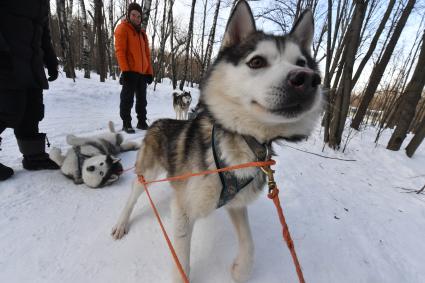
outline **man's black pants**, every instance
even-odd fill
[[[123,85],[122,90],[120,96],[120,116],[124,123],[131,123],[131,110],[133,106],[134,98],[134,94],[136,94],[136,104],[135,108],[137,115],[138,121],[142,122],[146,120],[146,108],[147,104],[146,95],[146,89],[147,85],[144,76],[138,73],[134,72],[124,72],[122,81]]]
[[[42,89],[0,89],[0,135],[4,130],[6,128],[13,128],[17,139],[26,139],[35,137],[39,132],[39,123],[44,117],[44,109]]]

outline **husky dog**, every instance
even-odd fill
[[[321,81],[316,64],[310,55],[314,30],[312,13],[308,10],[301,15],[290,33],[284,36],[273,36],[256,30],[255,23],[249,6],[246,1],[238,1],[231,14],[218,56],[201,85],[200,104],[199,111],[193,119],[184,121],[168,119],[156,120],[147,131],[136,161],[136,173],[143,176],[147,181],[154,180],[163,172],[168,176],[176,176],[184,173],[215,169],[247,162],[267,160],[273,152],[271,148],[272,142],[282,139],[295,139],[307,136],[312,130],[319,115],[322,105]],[[248,221],[247,205],[260,195],[265,184],[265,174],[258,168],[248,168],[226,173],[207,175],[186,180],[170,182],[175,194],[172,203],[172,215],[175,249],[185,272],[189,276],[190,251],[192,230],[197,219],[206,216],[222,205],[226,208],[234,225],[239,243],[239,251],[231,267],[232,278],[237,282],[248,280],[253,264],[254,246]],[[144,186],[136,178],[128,200],[112,232],[113,238],[120,239],[128,232],[129,217],[139,196],[144,190]],[[174,282],[180,282],[179,273],[174,270]]]
[[[176,119],[179,120],[187,120],[188,118],[188,112],[192,99],[190,92],[184,91],[182,92],[184,93],[173,92],[173,106],[176,113]]]
[[[67,152],[66,155],[62,155],[60,149],[54,148],[50,151],[49,156],[53,161],[59,165],[63,174],[73,180],[75,184],[81,184],[83,183],[92,188],[99,188],[117,181],[123,169],[119,159],[114,156],[121,152],[139,149],[139,144],[134,142],[124,142],[123,136],[115,132],[112,122],[109,122],[110,133],[89,137],[78,137],[74,135],[68,135],[66,138],[68,144],[72,146]]]

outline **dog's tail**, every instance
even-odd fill
[[[108,126],[111,133],[116,133],[113,122],[111,121],[109,121]]]

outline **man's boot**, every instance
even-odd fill
[[[0,181],[3,181],[11,177],[14,173],[13,169],[4,165],[0,163]]]
[[[59,167],[55,162],[50,159],[48,155],[45,151],[45,133],[37,133],[34,137],[28,138],[21,138],[17,139],[18,145],[20,150],[23,155],[23,159],[22,163],[24,168],[28,170],[37,170],[50,169],[52,170],[59,169]]]
[[[124,131],[129,134],[134,134],[135,132],[135,131],[132,126],[131,123],[131,121],[123,121],[123,131]]]
[[[145,120],[139,120],[136,127],[139,129],[144,130],[146,130],[148,127],[148,125]]]

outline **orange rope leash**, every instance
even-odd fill
[[[143,184],[148,196],[149,201],[159,223],[164,236],[171,252],[176,265],[182,278],[185,283],[190,283],[183,269],[176,253],[164,227],[159,214],[152,200],[149,192],[147,186],[149,184],[167,181],[174,181],[187,179],[192,177],[205,175],[251,167],[261,167],[268,177],[269,192],[268,197],[273,200],[277,210],[280,222],[281,222],[283,230],[283,236],[291,253],[292,257],[300,283],[305,283],[305,282],[299,261],[297,257],[293,241],[290,235],[283,212],[278,195],[279,191],[277,188],[273,178],[273,170],[270,169],[270,165],[275,165],[275,160],[268,160],[270,161],[256,162],[250,162],[218,169],[212,170],[208,170],[195,173],[189,173],[177,176],[151,181],[146,181],[142,175],[138,176],[138,181]]]
[[[250,162],[237,165],[233,166],[226,167],[218,169],[208,170],[195,173],[188,173],[181,175],[167,178],[150,181],[145,181],[145,184],[148,184],[169,181],[174,181],[187,179],[191,177],[206,175],[215,173],[240,169],[251,167],[260,167],[274,165],[276,161],[272,160],[268,160],[270,161],[256,162]],[[144,182],[141,178],[141,176],[138,177],[139,182],[144,183]]]
[[[177,255],[171,242],[168,236],[159,214],[153,202],[147,187],[147,183],[144,178],[143,176],[139,176],[139,182],[141,179],[148,197],[149,201],[156,217],[160,225],[163,234],[166,240],[168,246],[172,254],[175,263],[182,278],[183,282],[188,283],[189,283],[189,281],[182,267]]]
[[[282,207],[281,208],[279,197],[278,198],[279,191],[277,187],[275,189],[268,193],[268,197],[272,200],[275,205],[283,230],[283,236],[290,251],[296,270],[299,280],[300,283],[305,283],[300,263],[299,262],[295,249],[293,241],[290,234],[289,229],[286,222]]]

